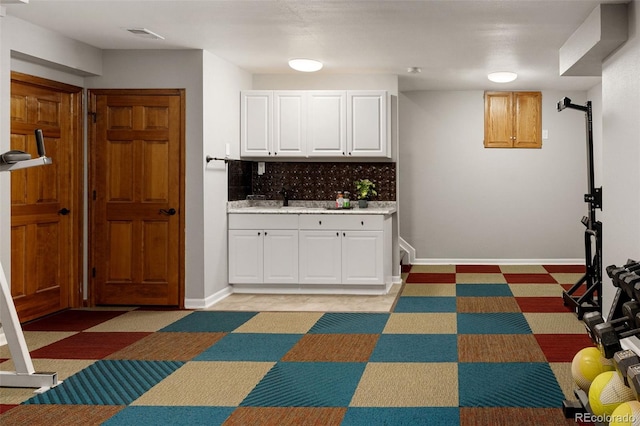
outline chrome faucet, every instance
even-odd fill
[[[284,185],[279,193],[280,194],[283,196],[283,206],[285,207],[289,205],[289,195],[286,188],[285,189]]]

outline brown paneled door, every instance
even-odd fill
[[[21,322],[31,320],[66,308],[79,306],[81,302],[81,283],[82,159],[81,88],[15,72],[11,76],[11,149],[29,152],[33,158],[37,156],[34,132],[35,128],[42,128],[47,155],[52,158],[52,165],[30,168],[11,172],[11,291],[16,309]]]
[[[93,300],[96,305],[157,305],[182,306],[184,248],[183,239],[183,210],[184,94],[183,90],[90,90],[91,135],[90,139],[91,177],[90,209],[91,221],[90,247],[91,253],[90,273],[92,277]]]

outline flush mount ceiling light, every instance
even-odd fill
[[[290,67],[295,70],[303,72],[312,72],[319,71],[323,66],[322,62],[315,60],[311,59],[299,58],[295,58],[297,59],[292,59],[288,62]]]
[[[410,73],[415,74],[423,72],[421,71],[423,70],[419,67],[409,67],[408,69],[407,67],[407,72]]]
[[[503,72],[495,72],[488,74],[488,79],[493,82],[502,83],[506,83],[514,81],[517,77],[517,74],[513,72],[501,71]]]
[[[152,31],[145,28],[126,28],[127,31],[135,35],[143,38],[154,39],[164,40],[164,37]]]

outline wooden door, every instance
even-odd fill
[[[82,300],[80,285],[81,279],[82,163],[81,88],[18,73],[11,73],[11,148],[28,152],[37,158],[34,130],[40,127],[43,131],[47,156],[52,157],[53,165],[25,169],[11,172],[11,291],[16,309],[21,322],[32,320],[66,308],[79,306]]]
[[[91,269],[94,303],[98,305],[183,305],[184,223],[183,186],[184,140],[184,92],[179,90],[90,90],[91,113],[94,117],[90,141],[91,161]]]

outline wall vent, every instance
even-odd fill
[[[150,39],[157,39],[164,40],[164,37],[145,28],[127,28],[126,30],[135,35],[139,37]]]

